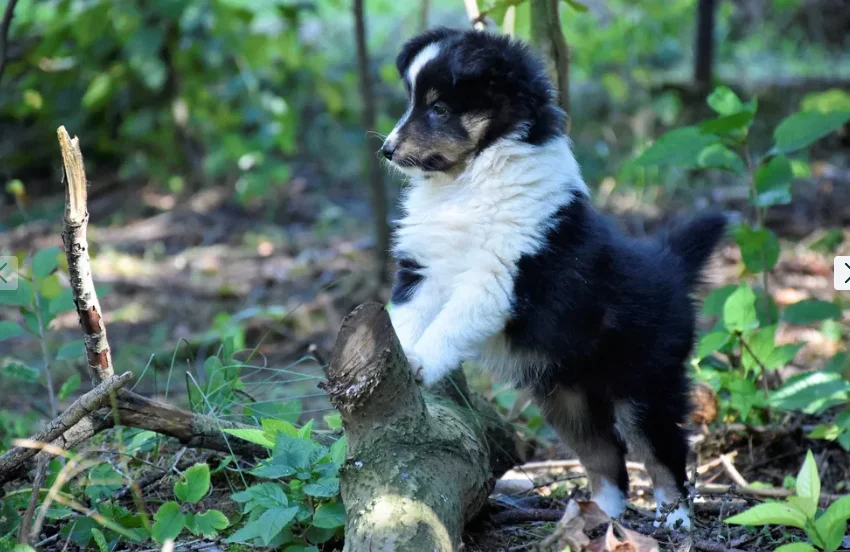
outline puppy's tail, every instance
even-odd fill
[[[729,220],[727,216],[721,213],[711,213],[699,216],[684,223],[673,227],[662,236],[663,243],[675,254],[682,259],[684,263],[686,284],[691,287],[699,283],[703,270],[711,255],[725,235]]]

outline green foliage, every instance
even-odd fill
[[[804,325],[839,320],[842,313],[838,304],[810,298],[789,306],[781,314],[772,298],[763,287],[746,282],[713,291],[704,301],[703,314],[718,318],[718,323],[698,341],[693,362],[700,378],[710,383],[719,393],[722,420],[740,419],[746,422],[764,422],[769,408],[821,413],[831,407],[848,404],[848,383],[839,371],[808,373],[791,378],[775,391],[765,391],[764,371],[776,370],[791,362],[803,344],[776,344],[776,324],[781,320],[788,324]],[[793,160],[784,155],[805,148],[850,120],[850,113],[844,110],[844,96],[837,94],[812,99],[808,102],[811,109],[788,117],[774,130],[775,147],[761,157],[753,156],[749,141],[749,130],[757,115],[758,103],[755,99],[744,102],[729,87],[719,86],[708,96],[707,103],[718,116],[693,126],[672,130],[659,138],[636,159],[635,163],[642,166],[673,165],[685,168],[709,168],[746,176],[750,190],[749,201],[755,213],[754,220],[737,224],[731,231],[740,250],[746,275],[759,276],[774,269],[780,258],[780,244],[776,235],[762,223],[768,208],[790,203],[794,176]],[[841,422],[824,424],[811,434],[850,444],[845,418]],[[770,506],[776,515],[781,515],[788,507]]]
[[[196,464],[186,470],[180,480],[175,483],[174,488],[174,493],[177,498],[182,501],[191,504],[195,504],[201,500],[209,491],[210,487],[210,472],[208,464]]]
[[[202,535],[207,538],[213,538],[220,531],[226,529],[229,525],[229,521],[223,513],[215,509],[198,512],[196,506],[209,492],[211,485],[210,467],[206,464],[197,463],[185,471],[179,480],[174,483],[174,496],[181,502],[169,501],[161,505],[154,517],[155,522],[151,529],[151,537],[159,543],[175,539],[186,529],[194,535]],[[190,509],[191,511],[184,513],[183,509]]]
[[[339,534],[345,522],[345,512],[339,497],[339,469],[345,459],[345,438],[339,438],[329,449],[312,439],[309,424],[299,431],[286,421],[262,419],[262,429],[243,431],[227,431],[233,435],[258,444],[272,443],[271,457],[253,470],[251,474],[271,481],[253,485],[242,491],[235,493],[231,498],[242,505],[242,514],[247,517],[243,526],[228,538],[228,542],[241,542],[266,546],[308,546],[320,544]]]
[[[784,502],[767,502],[756,506],[725,520],[726,523],[747,526],[780,525],[803,529],[811,542],[816,548],[806,543],[792,543],[776,549],[794,552],[808,550],[822,550],[826,552],[833,552],[840,547],[850,516],[850,496],[845,496],[837,500],[824,512],[818,515],[818,506],[821,490],[821,484],[817,468],[812,452],[808,451],[806,458],[796,478],[795,494],[791,496]]]

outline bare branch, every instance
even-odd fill
[[[127,372],[119,376],[112,376],[78,399],[57,418],[52,421],[45,429],[32,436],[29,440],[42,443],[51,443],[59,438],[84,418],[96,410],[107,402],[110,394],[126,384],[133,379],[132,373]],[[4,475],[10,471],[17,471],[17,467],[36,455],[39,451],[38,449],[19,447],[15,447],[0,457],[0,482],[4,480]]]
[[[70,281],[80,325],[83,331],[89,373],[93,384],[97,384],[114,374],[110,350],[102,317],[102,313],[94,286],[88,253],[87,232],[88,217],[87,206],[87,182],[78,138],[71,139],[63,125],[57,132],[61,148],[66,178],[66,204],[62,236],[68,263]]]
[[[8,49],[8,37],[12,19],[17,0],[9,0],[3,15],[2,23],[0,23],[0,81],[2,81],[2,77],[7,63]]]

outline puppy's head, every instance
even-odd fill
[[[425,33],[412,39],[403,46],[396,63],[408,94],[409,104],[407,111],[387,138],[382,148],[383,155],[392,163],[408,174],[450,173],[462,170],[473,157],[499,139],[508,136],[537,145],[541,144],[562,133],[565,125],[565,115],[553,102],[553,89],[542,64],[525,45],[508,37],[477,31],[459,31],[440,28]]]

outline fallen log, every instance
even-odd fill
[[[347,458],[340,475],[341,492],[347,515],[345,530],[345,552],[387,551],[410,552],[459,550],[463,526],[481,510],[494,484],[494,478],[516,463],[519,451],[514,430],[480,396],[469,391],[462,372],[458,370],[438,386],[425,393],[416,385],[385,309],[380,304],[370,303],[358,307],[346,318],[338,335],[324,388],[341,415],[348,441]]]

